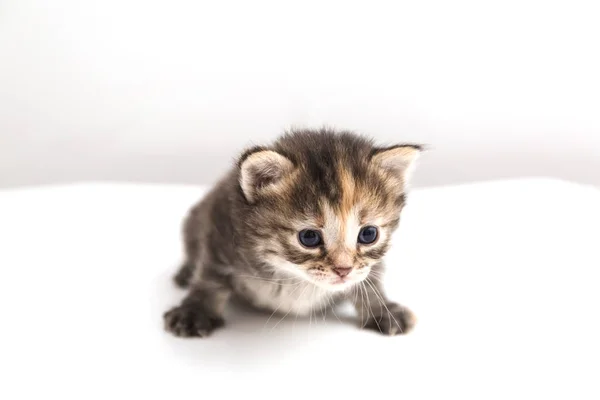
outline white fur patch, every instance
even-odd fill
[[[252,292],[255,305],[280,312],[285,313],[291,313],[299,315],[308,315],[311,310],[320,308],[328,302],[331,292],[308,281],[308,276],[298,269],[296,265],[287,261],[281,260],[278,256],[273,256],[267,261],[282,273],[276,275],[270,280],[258,277],[254,278],[245,278],[243,282],[239,282],[245,289]]]
[[[282,313],[291,313],[302,316],[309,314],[311,310],[320,309],[327,301],[329,295],[326,290],[306,281],[300,281],[296,282],[292,281],[269,282],[257,279],[247,279],[244,286],[255,294],[254,302],[258,306]]]
[[[357,210],[354,208],[350,211],[348,215],[343,216],[339,216],[329,204],[322,204],[322,209],[324,216],[324,223],[323,232],[326,245],[330,248],[342,246],[348,248],[352,248],[356,246],[356,242],[360,228],[360,223]],[[344,232],[344,237],[340,237],[342,232]]]
[[[359,233],[361,228],[357,210],[354,207],[346,218],[345,235],[344,242],[346,249],[353,249],[356,245]]]
[[[334,247],[338,243],[341,230],[342,230],[342,222],[338,216],[333,209],[325,202],[322,206],[322,211],[324,216],[323,237],[326,247],[330,248]]]

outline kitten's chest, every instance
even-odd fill
[[[248,278],[241,281],[237,282],[236,288],[239,295],[240,295],[255,306],[283,313],[291,313],[299,315],[308,315],[312,309],[319,309],[324,306],[327,302],[329,294],[323,289],[319,288],[312,284],[305,282],[292,283],[269,281],[256,278]]]

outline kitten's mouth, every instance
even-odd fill
[[[337,291],[341,290],[345,290],[356,284],[365,278],[361,275],[352,274],[352,276],[335,276],[323,274],[316,274],[314,275],[309,275],[309,281],[316,285],[326,289]]]
[[[309,280],[314,284],[323,288],[332,290],[341,290],[350,284],[353,280],[345,277],[335,277],[317,276],[315,277],[310,277]]]
[[[356,283],[355,279],[344,277],[337,277],[329,280],[321,281],[321,286],[322,285],[331,290],[335,290],[336,291],[341,290],[345,290],[347,289]]]

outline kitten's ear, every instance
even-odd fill
[[[372,155],[372,162],[381,168],[390,172],[395,176],[401,178],[404,185],[407,185],[410,181],[415,168],[416,162],[423,149],[422,146],[416,145],[399,145],[390,147],[375,149]]]
[[[292,162],[284,156],[272,150],[259,149],[255,149],[246,153],[241,159],[239,164],[240,172],[240,185],[247,200],[252,204],[263,192],[276,190],[282,179],[292,171],[294,167]]]

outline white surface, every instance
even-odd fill
[[[0,186],[80,180],[139,180],[202,183],[210,182],[243,145],[272,138],[288,125],[330,125],[363,131],[383,141],[419,141],[432,145],[436,153],[419,168],[417,183],[424,185],[494,177],[549,175],[600,184],[600,54],[598,50],[600,2],[593,0],[508,0],[500,2],[464,0],[379,1],[353,2],[345,0],[259,1],[105,0],[2,0],[0,7]]]
[[[598,230],[600,226],[600,190],[554,180],[521,180],[413,191],[389,260],[388,290],[393,298],[413,308],[420,320],[414,332],[406,337],[383,337],[331,319],[326,322],[288,319],[273,329],[275,318],[265,326],[266,316],[232,313],[225,328],[206,341],[177,339],[162,331],[161,313],[184,294],[171,285],[170,278],[180,257],[179,229],[181,217],[204,190],[194,187],[93,184],[0,192],[0,377],[0,399],[60,397],[64,399],[149,398],[246,398],[250,394],[268,398],[320,398],[324,391],[337,399],[349,394],[363,394],[369,398],[428,399],[524,399],[545,398],[598,399],[600,370],[599,271]]]

